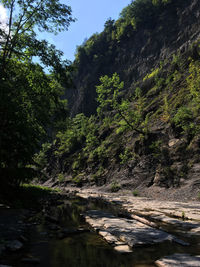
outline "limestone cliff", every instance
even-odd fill
[[[87,115],[95,114],[96,108],[96,86],[99,82],[99,78],[103,75],[108,75],[117,72],[125,83],[126,90],[131,90],[134,86],[135,82],[141,79],[162,61],[170,58],[174,54],[186,52],[190,45],[192,43],[200,37],[200,2],[197,0],[177,0],[171,2],[158,12],[148,17],[146,21],[135,30],[130,26],[128,26],[124,35],[118,40],[107,40],[106,28],[100,35],[100,40],[96,41],[97,45],[94,53],[84,54],[79,61],[74,63],[78,68],[74,78],[74,82],[75,88],[67,91],[66,95],[69,101],[72,116],[82,112]]]
[[[67,184],[101,186],[112,191],[123,189],[139,190],[140,194],[151,196],[159,195],[163,198],[168,198],[169,188],[172,199],[196,198],[200,191],[200,76],[200,0],[164,0],[152,1],[160,4],[154,6],[151,0],[138,0],[134,2],[144,5],[137,10],[135,5],[131,11],[138,13],[134,17],[137,23],[133,28],[131,15],[127,23],[127,8],[124,16],[115,22],[111,20],[107,21],[103,32],[92,36],[78,49],[76,59],[72,66],[77,69],[74,74],[74,88],[66,92],[71,110],[72,118],[66,131],[58,135],[47,155],[48,163],[45,170],[46,174],[54,179],[56,183]],[[125,85],[117,104],[114,108],[109,109],[101,116],[88,116],[96,113],[96,87],[99,83],[99,77],[106,74],[112,76],[116,71]],[[123,114],[123,98],[127,101],[128,107]],[[139,87],[141,91],[140,96],[134,96]]]

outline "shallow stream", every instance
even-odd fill
[[[184,247],[173,243],[167,242],[157,245],[146,247],[135,248],[132,253],[125,254],[121,254],[117,252],[109,245],[85,223],[81,215],[84,211],[92,209],[103,209],[115,213],[119,213],[118,209],[113,209],[101,203],[88,202],[82,199],[74,198],[52,207],[46,207],[43,213],[37,214],[31,218],[31,229],[29,232],[29,239],[28,246],[19,255],[19,252],[7,259],[7,263],[15,267],[26,267],[30,266],[45,267],[134,267],[147,267],[157,266],[153,263],[161,257],[175,253],[189,253],[200,254],[200,244],[195,243],[188,247]],[[47,210],[51,216],[49,221],[44,218]],[[33,259],[32,263],[23,262],[23,259]],[[54,223],[54,219],[59,222]],[[63,235],[63,231],[65,232],[65,236]]]

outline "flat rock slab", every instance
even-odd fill
[[[151,245],[157,243],[161,243],[165,241],[173,241],[185,245],[182,241],[176,238],[176,237],[161,230],[156,229],[142,223],[138,221],[129,219],[116,217],[110,213],[104,212],[97,210],[91,210],[86,212],[85,217],[86,221],[109,243],[115,246],[120,245],[127,245],[130,247],[135,247],[140,246]],[[124,242],[124,244],[119,244],[119,242]]]
[[[124,253],[128,253],[132,252],[132,251],[128,245],[117,245],[119,246],[115,246],[114,248],[117,252]]]
[[[182,202],[178,202],[162,201],[150,199],[142,197],[135,197],[128,195],[120,195],[110,194],[103,192],[99,193],[93,192],[95,191],[84,189],[86,190],[81,190],[76,194],[79,196],[86,199],[100,199],[104,201],[108,202],[112,204],[120,204],[122,208],[130,214],[135,214],[135,215],[148,217],[150,221],[157,222],[162,222],[176,227],[180,227],[186,230],[193,229],[200,227],[200,202],[187,202],[189,203]]]
[[[158,260],[155,262],[157,266],[162,267],[200,267],[200,256],[193,256],[186,254],[175,254],[173,255],[167,256],[162,259]]]

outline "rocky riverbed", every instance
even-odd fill
[[[111,194],[103,192],[95,192],[95,190],[87,189],[80,189],[76,191],[76,195],[82,198],[92,201],[97,201],[105,203],[109,205],[117,207],[121,214],[120,216],[115,216],[111,213],[107,213],[97,210],[90,210],[85,213],[84,216],[86,220],[91,226],[97,232],[110,244],[118,251],[124,253],[130,253],[136,247],[144,247],[144,246],[167,242],[176,243],[185,248],[186,249],[181,249],[195,255],[196,253],[200,255],[200,202],[175,202],[154,200],[149,198],[131,196],[130,194],[124,193]],[[200,256],[192,256],[189,254],[182,253],[174,256],[173,254],[168,258],[160,259],[154,263],[158,266],[200,266]],[[74,189],[69,190],[74,192]]]
[[[163,267],[186,266],[200,266],[200,202],[168,202],[132,196],[126,192],[118,193],[110,193],[100,192],[90,189],[67,188],[63,194],[55,196],[43,202],[40,211],[32,209],[28,210],[12,209],[4,205],[0,205],[0,241],[0,265],[6,265],[16,267],[36,266],[40,267],[79,266],[117,266],[141,266],[146,267],[159,266]]]

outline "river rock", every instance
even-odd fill
[[[174,139],[170,139],[168,143],[168,146],[171,147],[175,146],[179,141],[179,139],[172,138]]]
[[[109,213],[97,210],[91,210],[86,212],[85,217],[86,221],[95,229],[99,229],[99,234],[101,234],[108,243],[114,243],[114,245],[119,241],[123,241],[127,246],[127,244],[131,247],[150,245],[157,243],[161,243],[165,241],[172,241],[182,243],[182,242],[174,236],[163,231],[153,228],[138,221],[124,218],[119,218]]]
[[[115,246],[114,249],[115,250],[118,252],[123,253],[131,253],[132,251],[128,245],[117,245],[119,246]]]
[[[144,223],[155,228],[165,228],[165,226],[169,226],[175,230],[180,230],[185,237],[192,236],[200,236],[200,202],[185,202],[165,201],[147,198],[145,197],[134,197],[127,194],[120,194],[122,193],[112,194],[104,192],[98,192],[92,189],[82,189],[75,194],[81,198],[95,200],[100,200],[107,204],[112,205],[118,204],[120,208],[123,212],[128,214],[134,219]],[[88,217],[88,223],[94,228],[92,229],[101,230],[101,223],[99,223]],[[199,167],[195,165],[195,169],[199,171]],[[148,222],[145,222],[146,218],[148,218]]]
[[[118,242],[119,242],[117,238],[113,235],[107,231],[99,231],[99,235],[100,235],[110,244],[114,244]]]
[[[23,246],[23,245],[20,241],[16,240],[12,240],[14,241],[10,241],[6,244],[6,248],[9,249],[9,250],[15,252],[13,251],[17,251],[20,250]]]
[[[200,267],[200,256],[193,256],[186,254],[172,254],[174,255],[167,256],[161,259],[156,261],[155,264],[160,267]]]

